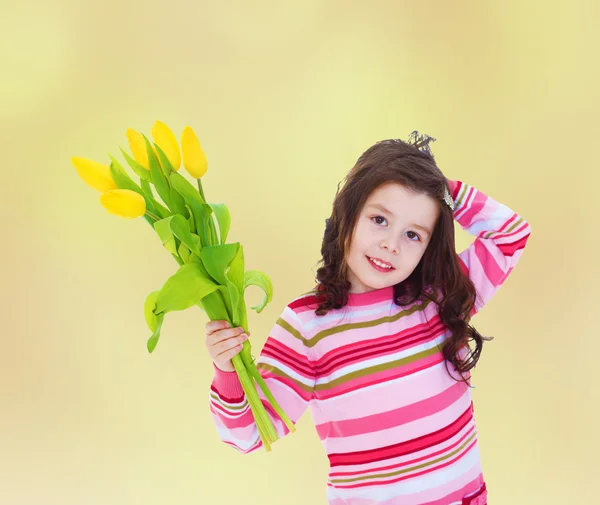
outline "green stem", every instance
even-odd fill
[[[204,193],[201,181],[200,179],[197,179],[199,193],[205,203],[206,203],[206,199]]]
[[[256,381],[271,405],[291,432],[295,432],[295,426],[291,420],[279,405],[275,399],[254,363],[250,364],[250,367],[247,363],[245,364],[250,376]]]
[[[158,221],[162,219],[158,216],[147,210],[146,209],[146,214],[150,217],[156,221]]]
[[[270,421],[256,390],[253,381],[246,370],[244,364],[238,354],[232,360],[233,364],[238,376],[257,425],[260,437],[264,446],[270,450],[270,439],[272,439],[270,431],[265,424],[265,415],[270,423]],[[274,428],[272,427],[274,433]]]

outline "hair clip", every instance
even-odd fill
[[[449,192],[447,187],[445,187],[444,198],[445,203],[453,210],[455,209],[454,201],[453,200]]]
[[[435,142],[436,139],[426,134],[421,134],[415,129],[409,136],[408,143],[412,145],[421,151],[425,153],[434,159],[434,156],[429,145],[430,142]]]

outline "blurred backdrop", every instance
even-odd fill
[[[256,354],[286,303],[312,287],[325,223],[338,184],[364,150],[379,139],[408,136],[414,128],[438,138],[432,146],[438,164],[448,177],[466,181],[520,213],[532,224],[532,236],[519,265],[489,305],[473,321],[480,332],[497,337],[487,344],[474,375],[474,398],[485,474],[492,505],[592,503],[599,469],[597,424],[599,329],[598,195],[600,179],[597,157],[599,127],[598,2],[483,2],[201,1],[109,0],[102,2],[68,0],[9,2],[0,6],[0,106],[2,243],[0,269],[3,322],[0,337],[0,503],[8,505],[325,504],[327,461],[307,412],[296,433],[276,443],[272,451],[243,456],[219,441],[207,407],[212,368],[203,344],[205,317],[200,309],[168,314],[156,352],[147,353],[143,302],[149,292],[159,288],[177,266],[144,220],[128,221],[109,215],[99,203],[99,194],[79,179],[69,159],[75,155],[108,163],[108,152],[122,160],[118,147],[127,148],[125,129],[132,127],[148,135],[156,118],[167,123],[179,135],[186,124],[194,127],[210,162],[203,184],[209,201],[227,203],[233,216],[229,240],[243,243],[247,268],[265,271],[274,282],[274,299],[260,315],[250,311],[249,322]],[[247,303],[254,306],[263,295],[256,287],[247,291]],[[469,245],[471,237],[459,231],[460,248]]]

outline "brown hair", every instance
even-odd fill
[[[466,382],[463,374],[473,368],[479,359],[484,341],[492,338],[482,336],[469,322],[476,295],[475,286],[461,268],[455,249],[455,240],[453,211],[444,201],[445,190],[449,189],[447,180],[436,164],[429,148],[422,149],[411,143],[396,139],[379,141],[362,154],[345,178],[343,189],[339,188],[334,199],[331,217],[326,220],[327,224],[321,247],[322,259],[317,263],[322,265],[316,272],[317,285],[314,290],[320,301],[315,315],[324,315],[330,310],[344,307],[348,301],[348,294],[351,284],[347,279],[348,267],[345,258],[358,217],[369,195],[381,185],[394,182],[439,201],[440,213],[429,244],[421,260],[407,279],[394,286],[394,301],[398,306],[408,305],[422,298],[426,298],[438,304],[439,315],[445,326],[451,330],[451,336],[446,340],[442,349],[444,359],[452,364]],[[465,347],[470,351],[462,358],[460,353]],[[474,350],[469,347],[469,340],[475,344]]]

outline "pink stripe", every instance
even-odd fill
[[[444,361],[442,354],[438,352],[430,356],[410,363],[403,366],[377,372],[360,377],[343,383],[330,389],[318,391],[316,394],[319,400],[323,400],[373,385],[406,376],[435,365]]]
[[[458,222],[462,224],[462,215],[465,211],[469,209],[470,203],[470,199],[475,191],[475,187],[468,187],[465,196],[462,201],[461,207],[454,213],[454,217]]]
[[[339,347],[336,351],[331,351],[314,364],[315,371],[321,378],[326,377],[341,368],[346,367],[356,362],[389,355],[428,343],[446,329],[438,316],[436,320],[413,327],[410,331],[406,331],[382,338],[359,342]]]
[[[449,466],[463,458],[471,449],[477,445],[477,440],[475,440],[470,444],[457,456],[439,465],[428,468],[422,471],[406,475],[393,479],[383,481],[372,481],[350,485],[346,485],[340,486],[339,484],[335,486],[345,489],[352,489],[372,486],[375,484],[388,485],[431,473]],[[333,484],[329,483],[327,484],[330,486]]]
[[[430,303],[426,309],[418,311],[407,316],[402,317],[398,321],[390,323],[383,323],[373,326],[369,326],[362,328],[354,328],[337,333],[330,334],[319,341],[317,345],[319,349],[318,356],[327,356],[331,353],[337,353],[342,347],[353,346],[365,346],[383,337],[389,337],[390,333],[402,333],[412,331],[438,315],[434,304]],[[383,317],[392,316],[402,311],[401,307],[394,308],[395,312],[390,313],[389,305],[384,311],[370,314],[366,320],[371,321],[379,319]],[[353,318],[353,322],[359,322],[359,318]],[[332,320],[331,327],[335,324]],[[315,335],[319,336],[319,332]]]
[[[378,414],[387,409],[403,407],[426,398],[433,397],[456,383],[446,372],[443,363],[438,365],[400,379],[387,381],[379,384],[370,390],[364,390],[367,395],[367,400],[361,402],[361,415],[365,416],[374,414]],[[314,409],[313,418],[315,425],[327,422],[335,422],[341,419],[348,419],[348,412],[353,412],[356,407],[357,399],[363,391],[357,393],[333,397],[323,401],[319,397],[319,409]],[[397,394],[399,387],[403,392],[402,396]],[[465,384],[465,389],[469,388]],[[388,400],[393,398],[393,402]]]
[[[420,401],[410,405],[378,414],[332,423],[328,422],[316,426],[317,432],[322,438],[328,433],[342,432],[344,436],[351,436],[370,433],[387,429],[392,427],[399,426],[436,413],[446,408],[460,398],[464,393],[464,387],[461,383],[457,383],[441,393],[425,400]]]
[[[494,257],[481,240],[475,240],[474,245],[475,253],[482,267],[484,273],[494,287],[499,286],[505,277],[505,272],[499,265]]]
[[[475,426],[473,425],[456,440],[449,445],[441,449],[434,452],[428,453],[420,457],[404,461],[398,461],[393,464],[385,466],[369,468],[368,469],[362,468],[356,471],[350,471],[330,472],[329,478],[360,476],[367,474],[377,474],[382,472],[396,469],[416,464],[426,460],[431,460],[442,454],[450,452],[459,445],[474,432]]]
[[[219,406],[217,406],[213,403],[211,403],[211,411],[219,418],[219,422],[224,426],[229,429],[233,429],[246,428],[253,425],[254,421],[250,407],[245,410],[241,416],[232,418],[224,416],[219,412],[223,409]]]
[[[522,250],[524,248],[529,237],[529,235],[524,237],[519,241],[508,244],[497,244],[498,248],[504,256],[509,257],[513,257],[516,252]]]
[[[465,208],[464,213],[462,213],[458,219],[459,223],[463,226],[470,227],[474,223],[475,219],[481,212],[485,205],[488,200],[488,197],[482,193],[477,192],[474,197],[469,207]]]
[[[464,405],[456,405],[445,413],[427,418],[415,425],[419,424],[419,435],[401,442],[387,446],[375,445],[376,449],[369,449],[350,452],[335,452],[335,449],[330,449],[328,456],[331,468],[352,465],[361,465],[373,462],[377,462],[415,453],[428,449],[448,440],[456,435],[473,421],[473,410],[471,404],[463,411]],[[373,447],[373,442],[378,438],[384,438],[372,434],[368,437],[361,437],[365,441],[371,441],[363,445]],[[432,432],[432,419],[437,426],[444,420],[444,426]],[[399,439],[386,433],[393,441]],[[451,414],[451,422],[446,421]],[[403,432],[402,427],[395,432]],[[460,407],[460,413],[454,412],[459,410],[455,407]],[[411,435],[404,430],[404,435]],[[342,442],[348,440],[344,438]],[[335,438],[332,442],[336,442]]]

